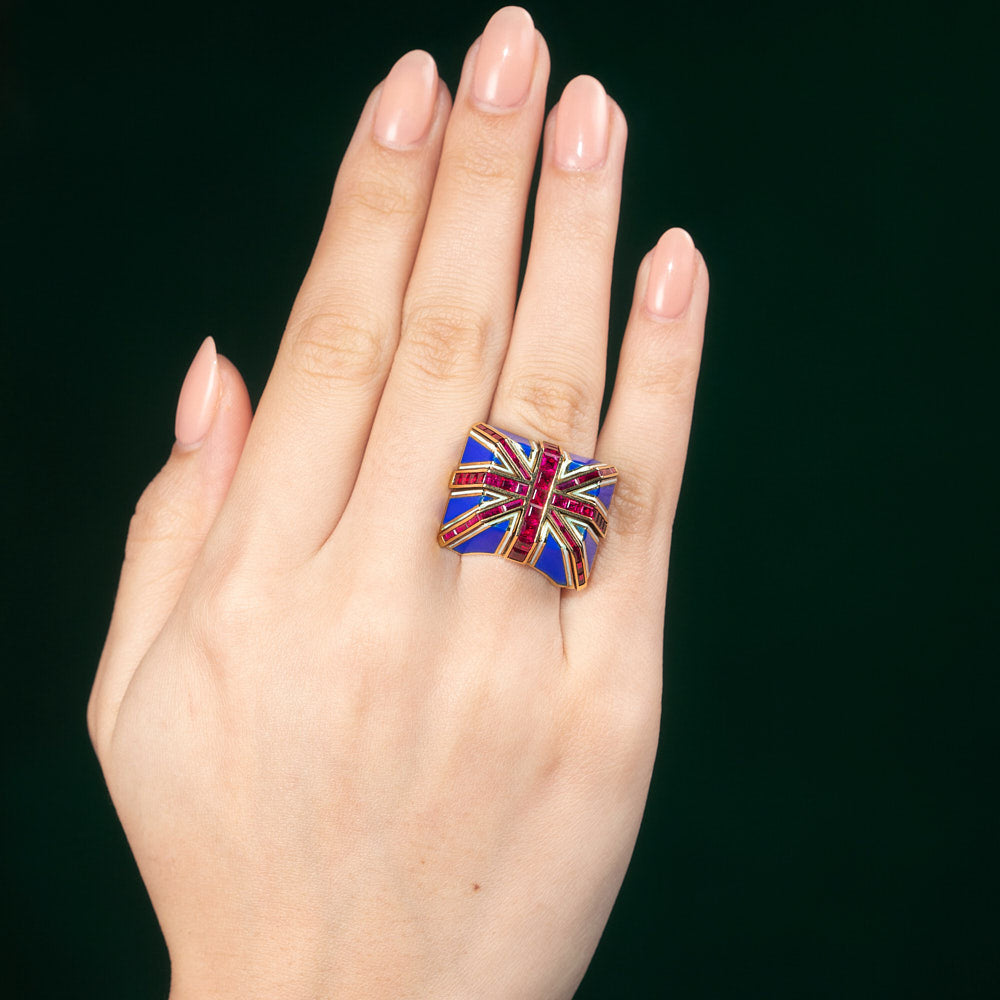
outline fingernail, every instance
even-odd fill
[[[220,383],[216,348],[212,337],[207,337],[196,354],[188,370],[180,392],[175,422],[175,435],[178,443],[184,450],[191,450],[200,445],[208,433],[218,408]]]
[[[695,263],[695,247],[692,238],[683,228],[672,228],[662,235],[654,250],[647,287],[646,304],[649,311],[658,316],[670,319],[678,318],[687,308],[692,291]]]
[[[606,92],[599,81],[589,76],[579,76],[572,80],[565,88],[559,101],[555,124],[554,153],[557,164],[563,169],[584,171],[596,168],[603,164],[607,157],[609,116]]]
[[[405,147],[419,143],[428,133],[435,108],[438,86],[438,77],[435,61],[429,53],[416,49],[401,57],[392,68],[384,83],[374,123],[374,135],[380,142],[391,147]]]
[[[495,13],[487,23],[477,56],[473,84],[473,94],[477,101],[498,108],[511,108],[521,103],[526,98],[530,87],[537,46],[533,21],[527,11],[519,7],[505,7]]]

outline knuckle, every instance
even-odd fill
[[[190,536],[191,530],[189,511],[180,500],[180,493],[166,488],[163,472],[147,485],[136,504],[134,512],[130,519],[125,546],[125,562],[132,562],[151,544],[176,541]]]
[[[366,385],[376,380],[382,375],[386,362],[388,336],[374,316],[340,311],[326,311],[309,314],[299,325],[292,342],[293,364],[306,383],[319,384],[325,388],[330,382]]]
[[[266,634],[269,617],[268,602],[263,598],[258,582],[260,575],[249,564],[248,560],[237,553],[215,567],[200,580],[187,608],[188,634],[195,649],[212,670],[221,671],[248,649],[246,644],[255,642],[254,637]]]
[[[511,406],[517,414],[531,426],[540,428],[557,441],[575,440],[583,432],[596,428],[599,414],[599,394],[579,379],[557,374],[527,374],[517,378],[510,386]]]
[[[616,234],[616,227],[608,214],[598,214],[592,211],[578,214],[574,218],[566,220],[566,227],[568,232],[572,233],[572,239],[580,246],[588,248],[592,251],[596,248],[604,251],[606,247],[613,246]]]
[[[487,317],[477,310],[458,304],[416,305],[408,309],[403,336],[406,355],[410,363],[432,381],[443,381],[458,378],[475,378],[481,374],[487,346],[490,340],[491,324]]]
[[[338,207],[350,214],[359,216],[365,220],[386,220],[396,218],[409,219],[423,211],[424,200],[412,186],[388,172],[371,171],[360,175],[347,182],[338,193]]]
[[[650,525],[656,522],[658,513],[666,499],[663,490],[645,473],[631,467],[627,475],[619,476],[609,510],[609,527],[619,535],[634,541],[649,541]]]
[[[487,141],[480,140],[469,144],[448,158],[444,165],[447,174],[460,190],[480,195],[484,187],[489,189],[491,198],[495,198],[503,193],[517,190],[520,180],[520,160],[511,151],[504,136],[499,135]]]
[[[213,637],[227,639],[231,636],[243,635],[254,622],[256,617],[256,606],[247,591],[234,576],[226,576],[216,580],[208,591],[202,595],[202,602],[199,610],[201,627],[198,631],[202,638]]]
[[[613,245],[617,232],[617,216],[610,204],[602,198],[596,198],[590,183],[592,179],[587,173],[569,175],[562,179],[566,185],[579,184],[579,189],[573,192],[573,196],[565,198],[550,209],[551,217],[545,221],[556,233],[560,234],[569,246],[578,251],[591,252],[596,248],[602,251]]]
[[[631,367],[628,373],[628,381],[639,390],[652,395],[672,397],[684,397],[693,396],[699,372],[699,350],[692,348],[685,349],[681,344],[676,344],[669,354],[648,356],[640,360]]]

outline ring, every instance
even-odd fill
[[[533,567],[560,588],[583,589],[589,580],[599,541],[606,535],[609,505],[617,482],[616,468],[574,455],[551,442],[536,442],[481,422],[471,428],[462,458],[450,481],[450,498],[438,536],[439,544],[463,554],[482,552],[493,554]]]

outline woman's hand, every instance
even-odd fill
[[[575,78],[543,125],[549,53],[524,10],[506,7],[469,51],[454,104],[425,52],[405,55],[368,101],[339,171],[328,216],[255,417],[238,372],[206,341],[181,392],[174,453],[140,499],[129,533],[120,588],[88,711],[91,737],[170,949],[173,997],[553,998],[573,995],[621,885],[643,810],[658,734],[663,616],[671,523],[681,479],[708,293],[705,264],[683,231],[669,231],[641,265],[609,414],[597,434],[604,382],[609,293],[626,131],[624,115],[593,78]],[[482,420],[617,466],[620,473],[608,530],[588,589],[562,592],[537,572],[492,556],[458,556],[436,543],[449,480],[472,424]],[[528,271],[516,298],[525,209],[539,138],[545,135]]]

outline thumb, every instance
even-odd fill
[[[207,534],[227,494],[249,430],[252,414],[248,392],[236,366],[218,354],[211,336],[203,342],[186,375],[179,398],[175,426],[177,440],[165,466],[143,491],[130,523],[120,579],[109,631],[98,667],[87,711],[88,728],[95,746],[100,751],[132,675],[171,613]]]

